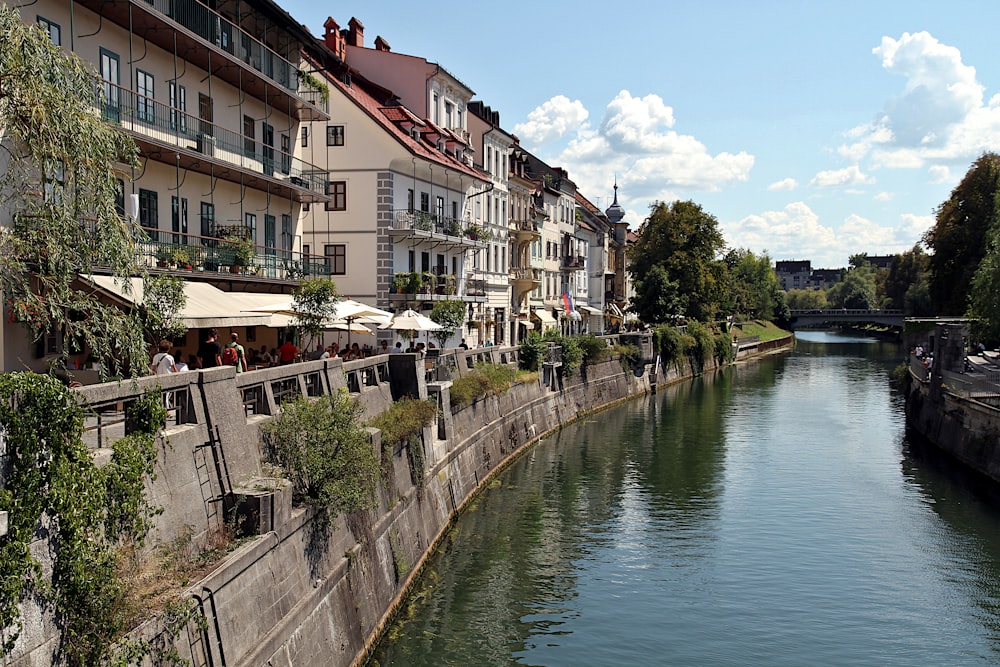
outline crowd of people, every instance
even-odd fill
[[[304,361],[332,358],[340,358],[345,361],[361,359],[380,354],[409,352],[424,355],[426,351],[424,343],[410,341],[409,346],[404,349],[401,342],[397,342],[394,347],[389,347],[389,341],[383,339],[376,346],[354,342],[341,348],[339,343],[318,344],[314,350],[308,353],[297,346],[292,337],[288,337],[278,346],[270,349],[265,345],[247,348],[241,344],[238,333],[232,332],[228,343],[224,345],[219,342],[217,330],[211,328],[195,353],[188,355],[185,362],[181,349],[173,349],[170,340],[161,340],[150,362],[150,372],[159,375],[197,369],[206,369],[226,365],[234,365],[239,372],[289,364]],[[429,342],[427,348],[436,348],[435,343]]]

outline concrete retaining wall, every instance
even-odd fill
[[[80,396],[97,410],[87,434],[99,460],[103,446],[124,432],[128,402],[158,381],[170,395],[175,417],[167,429],[156,481],[149,488],[150,498],[166,510],[156,520],[155,540],[163,543],[189,533],[197,543],[209,543],[214,530],[220,530],[235,497],[244,503],[244,523],[259,533],[228,556],[210,575],[186,591],[203,615],[203,630],[191,623],[173,643],[193,665],[353,665],[362,661],[404,595],[409,584],[453,518],[486,481],[526,447],[575,418],[690,375],[687,367],[627,369],[615,358],[587,366],[563,378],[557,362],[547,363],[537,382],[517,385],[502,395],[483,398],[459,410],[451,410],[450,379],[468,372],[479,361],[518,365],[517,348],[490,348],[452,352],[428,361],[413,355],[385,355],[355,362],[324,360],[235,375],[231,368],[185,373],[131,383],[81,388]],[[407,447],[395,444],[389,473],[378,491],[378,508],[322,523],[307,509],[292,506],[288,485],[262,476],[259,426],[277,413],[283,396],[318,395],[345,387],[366,406],[366,417],[378,414],[400,396],[436,397],[441,413],[438,422],[425,430],[422,444],[425,466],[421,484],[412,481]],[[52,635],[44,631],[27,633],[5,665],[33,665],[51,655]],[[649,359],[652,352],[649,336],[636,341]],[[160,629],[150,623],[136,634],[154,637]],[[372,430],[372,447],[382,449],[378,431]]]

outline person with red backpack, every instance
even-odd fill
[[[236,366],[236,373],[241,373],[247,370],[247,366],[244,347],[239,343],[239,334],[233,331],[230,336],[231,340],[222,351],[222,364]]]

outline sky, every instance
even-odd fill
[[[518,137],[524,147],[550,165],[565,168],[582,193],[602,209],[611,204],[614,182],[631,227],[638,229],[653,203],[690,199],[716,218],[729,248],[745,248],[776,260],[811,260],[813,268],[843,268],[853,254],[884,255],[910,250],[934,223],[934,212],[984,151],[1000,151],[1000,60],[997,56],[1000,2],[983,1],[857,0],[619,0],[613,3],[509,0],[499,3],[423,3],[392,0],[319,3],[309,0],[277,0],[298,21],[319,37],[329,15],[343,28],[353,16],[365,26],[365,47],[381,35],[394,52],[418,56],[438,64],[471,88],[476,98],[500,112],[501,126]]]

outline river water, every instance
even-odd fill
[[[764,359],[671,387],[577,422],[535,446],[493,482],[458,521],[370,662],[375,666],[510,665],[561,666],[678,665],[1000,665],[1000,501],[992,491],[905,438],[902,397],[890,387],[890,371],[902,360],[898,346],[822,333],[802,333],[793,353]]]

